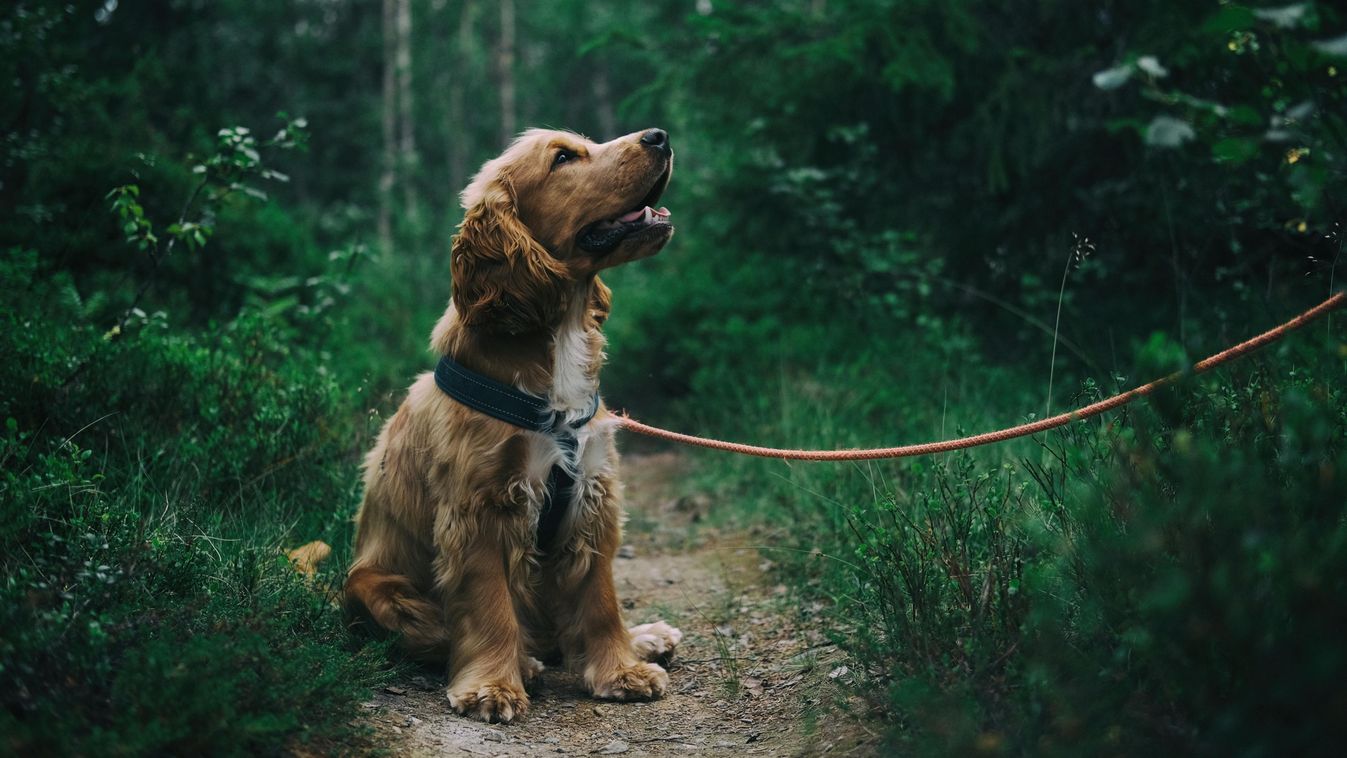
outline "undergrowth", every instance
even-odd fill
[[[702,473],[729,518],[758,518],[775,527],[771,555],[804,601],[829,600],[833,639],[857,659],[851,683],[889,724],[890,747],[925,754],[1141,754],[1152,752],[1222,755],[1323,754],[1339,744],[1347,706],[1336,685],[1347,672],[1340,641],[1347,632],[1347,606],[1341,602],[1347,543],[1342,507],[1347,500],[1347,406],[1340,380],[1345,369],[1342,329],[1321,323],[1241,363],[1184,382],[1125,410],[1026,440],[939,457],[885,463],[788,465],[709,455],[702,457]],[[903,337],[903,360],[834,367],[839,381],[810,384],[811,397],[759,408],[729,399],[739,413],[686,421],[727,436],[805,446],[872,445],[981,431],[1017,421],[1005,413],[1034,405],[1032,384],[1003,370],[987,370],[977,389],[922,406],[892,402],[884,393],[888,383],[938,387],[946,370],[937,350],[922,351],[920,332]],[[1171,371],[1184,352],[1163,338],[1141,345],[1130,383]],[[1087,381],[1070,403],[1082,406],[1106,393]],[[851,432],[876,429],[875,414],[894,419],[882,440]],[[799,387],[798,377],[781,376],[783,398]],[[785,440],[769,436],[781,428],[799,430]]]
[[[286,331],[301,328],[313,334],[329,327],[316,310],[279,316],[245,308],[235,319],[186,330],[162,314],[132,314],[125,334],[114,340],[66,274],[48,268],[31,252],[16,249],[0,254],[0,279],[7,308],[0,315],[0,537],[0,703],[0,749],[7,754],[253,754],[300,750],[336,753],[359,749],[361,728],[351,718],[370,687],[388,674],[385,648],[351,638],[328,596],[339,584],[350,538],[349,518],[358,500],[356,458],[370,437],[358,412],[361,391],[328,368],[324,354],[287,340]],[[313,539],[327,540],[338,552],[312,585],[291,569],[283,551]]]

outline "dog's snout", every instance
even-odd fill
[[[655,128],[647,130],[643,133],[640,139],[641,144],[649,146],[667,153],[671,150],[667,132],[662,129]]]

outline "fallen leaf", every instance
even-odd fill
[[[321,540],[315,540],[289,552],[288,557],[295,570],[311,578],[316,575],[317,565],[330,556],[332,551],[331,547]]]

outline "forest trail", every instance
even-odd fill
[[[815,626],[803,626],[784,586],[772,586],[767,563],[748,545],[755,544],[752,533],[727,533],[699,523],[710,501],[705,495],[677,496],[687,463],[680,455],[663,453],[624,456],[623,469],[629,518],[625,545],[615,568],[617,587],[629,625],[662,619],[684,631],[684,638],[670,667],[670,692],[660,701],[631,703],[599,702],[585,693],[578,676],[550,667],[531,688],[531,712],[522,722],[509,725],[484,724],[458,716],[447,705],[444,676],[428,670],[406,676],[379,691],[365,704],[370,720],[390,751],[399,755],[499,756],[532,755],[868,755],[878,752],[876,733],[850,712],[866,712],[866,704],[847,695],[833,679],[841,675],[842,655]]]

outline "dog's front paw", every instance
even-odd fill
[[[653,663],[639,663],[634,665],[621,667],[594,677],[592,691],[595,698],[613,700],[635,700],[656,699],[663,696],[668,686],[668,675],[662,667]]]
[[[632,650],[639,659],[649,662],[667,663],[672,657],[676,647],[682,639],[682,632],[662,621],[650,623],[631,627],[628,631],[632,639]]]
[[[521,661],[521,677],[526,685],[532,683],[545,669],[544,664],[539,660],[531,656],[523,655]]]
[[[512,684],[481,682],[460,686],[456,683],[450,686],[448,693],[449,703],[458,713],[490,723],[508,723],[527,714],[529,702],[527,694],[520,688]]]

